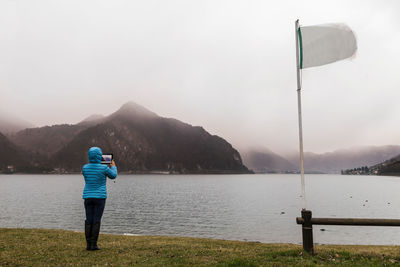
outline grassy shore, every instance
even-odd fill
[[[316,254],[312,256],[303,254],[301,246],[288,244],[266,244],[255,242],[247,242],[192,238],[148,236],[124,236],[105,234],[100,235],[99,246],[103,249],[99,251],[85,251],[84,234],[71,231],[35,229],[8,229],[0,228],[0,266],[136,266],[289,266],[398,266],[400,262],[400,247],[394,246],[316,246]]]

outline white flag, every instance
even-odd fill
[[[298,32],[300,56],[299,63],[300,69],[323,65],[348,58],[354,55],[357,49],[357,42],[354,33],[349,27],[344,24],[325,24],[321,25],[299,27]]]

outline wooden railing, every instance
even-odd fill
[[[296,220],[297,224],[302,224],[302,229],[303,249],[310,254],[314,254],[313,241],[313,225],[336,225],[359,226],[400,226],[400,219],[373,219],[351,218],[312,218],[312,212],[309,210],[301,210],[302,217],[297,217]]]

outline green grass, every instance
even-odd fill
[[[400,247],[394,246],[315,246],[315,256],[303,254],[301,246],[289,244],[267,244],[255,242],[247,242],[192,238],[149,236],[124,236],[105,234],[101,234],[99,240],[100,251],[85,251],[85,245],[84,234],[71,231],[36,229],[8,229],[0,228],[0,266],[139,266],[400,266]]]

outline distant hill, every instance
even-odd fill
[[[372,170],[376,170],[376,174],[383,175],[389,175],[400,176],[400,155],[396,155],[398,156],[391,158],[391,159],[384,162],[371,167]]]
[[[8,140],[6,136],[0,133],[0,146],[1,150],[0,157],[0,173],[26,172],[33,173],[41,173],[44,171],[50,171],[42,166],[38,166],[32,159],[31,154],[27,153]]]
[[[400,146],[392,145],[387,146],[369,146],[338,150],[331,152],[320,154],[306,152],[304,162],[306,172],[339,173],[343,170],[360,166],[369,166],[377,164],[400,154]],[[298,154],[293,154],[287,157],[288,160],[297,166],[299,166],[299,158]]]
[[[29,128],[18,132],[14,134],[9,135],[10,140],[19,147],[23,147],[26,151],[41,155],[48,158],[65,146],[81,131],[102,122],[106,118],[102,115],[95,114],[86,118],[77,124],[64,124],[34,128]]]
[[[34,127],[34,125],[24,120],[7,113],[0,111],[0,132],[4,134],[12,134],[24,129]]]
[[[400,155],[397,155],[397,156],[383,162],[370,166],[359,166],[352,168],[344,170],[342,174],[349,175],[374,175],[395,176],[400,176]]]
[[[271,151],[266,149],[260,150],[256,150],[252,149],[252,150],[245,151],[241,153],[245,165],[252,170],[257,173],[295,173],[300,169],[296,165],[290,162],[286,159],[279,155]]]
[[[343,170],[356,167],[375,165],[400,154],[400,146],[391,145],[393,146],[373,146],[357,147],[346,149],[337,150],[332,152],[324,153],[320,154],[308,152],[304,152],[305,173],[339,173]],[[293,173],[299,171],[299,153],[294,153],[284,157],[268,150],[252,149],[254,150],[243,151],[242,154],[245,165],[257,173]]]
[[[100,146],[104,152],[113,153],[116,160],[119,171],[137,173],[165,172],[172,173],[249,173],[248,169],[243,165],[240,154],[230,144],[220,137],[211,135],[201,127],[195,127],[174,119],[161,117],[134,102],[129,102],[121,107],[118,111],[106,117],[96,115],[90,117],[75,125],[57,125],[23,130],[9,137],[15,144],[29,152],[29,155],[36,155],[45,158],[43,166],[52,167],[58,172],[80,172],[83,164],[87,162],[87,151],[92,146]]]
[[[0,158],[0,172],[3,172],[7,170],[7,166],[12,165],[14,166],[12,167],[18,168],[22,166],[23,165],[27,165],[27,163],[24,159],[23,155],[19,149],[7,139],[7,137],[0,133],[0,145],[1,149]]]
[[[70,142],[76,134],[83,130],[88,128],[92,124],[79,124],[75,125],[64,124],[60,125],[47,126],[36,128],[29,128],[18,132],[18,133],[8,136],[13,143],[29,152],[41,155],[48,158]]]

